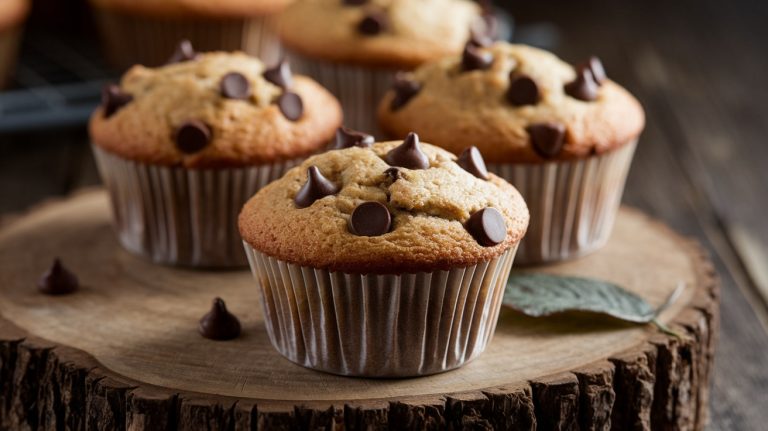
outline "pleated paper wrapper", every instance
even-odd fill
[[[280,177],[289,169],[301,163],[303,158],[253,167],[197,170],[146,164],[123,159],[94,145],[93,149],[102,179],[110,195],[115,227],[121,244],[130,251],[159,263],[184,266],[217,268],[247,266],[247,261],[237,226],[237,219],[243,204],[261,188]]]
[[[254,277],[261,288],[266,328],[273,346],[286,358],[304,367],[342,375],[372,377],[403,377],[429,375],[457,368],[480,355],[492,338],[498,318],[504,291],[515,253],[514,246],[495,259],[465,268],[398,275],[356,274],[336,272],[293,264],[270,257],[254,249],[246,243],[245,247]]]
[[[612,231],[636,145],[634,141],[607,153],[571,161],[536,164],[488,164],[488,170],[510,182],[521,193],[526,202],[531,216],[528,230],[520,245],[516,262],[523,265],[550,263],[578,257],[597,250],[606,244]]]

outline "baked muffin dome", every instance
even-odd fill
[[[487,161],[494,163],[518,163],[573,159],[602,153],[635,140],[643,129],[645,117],[639,102],[622,87],[606,78],[598,59],[593,58],[587,63],[575,68],[548,52],[532,47],[498,42],[490,46],[468,44],[462,56],[446,58],[426,65],[398,80],[395,88],[385,95],[379,107],[380,127],[391,136],[399,137],[412,130],[417,132],[426,140],[458,154],[468,144],[477,146]]]
[[[89,0],[97,7],[148,16],[165,17],[198,17],[221,18],[239,18],[266,14],[278,12],[293,0],[218,0],[214,1],[204,0]]]
[[[410,69],[428,61],[459,52],[470,35],[470,29],[483,26],[481,7],[469,0],[307,0],[295,2],[284,11],[280,19],[279,32],[282,42],[293,51],[315,58],[333,62],[355,64],[368,66]]]
[[[352,273],[399,273],[429,271],[470,266],[496,257],[517,244],[526,231],[529,215],[522,197],[510,184],[491,174],[484,180],[461,167],[452,154],[428,144],[418,144],[416,136],[411,135],[407,140],[377,143],[369,147],[354,147],[332,151],[312,157],[257,193],[244,207],[239,218],[241,237],[255,249],[274,258],[303,266]],[[379,224],[382,206],[388,211],[391,221],[390,227]],[[485,210],[496,217],[483,218],[492,226],[477,226]],[[484,241],[483,233],[488,233],[492,242]],[[372,209],[358,219],[356,213]],[[308,187],[316,193],[307,194]],[[489,228],[491,232],[483,232],[483,227]],[[501,231],[492,231],[501,226]]]
[[[257,59],[241,53],[214,52],[202,54],[187,53],[194,58],[179,58],[179,62],[156,68],[134,66],[124,75],[119,86],[106,90],[103,104],[92,115],[90,123],[91,136],[95,145],[124,158],[146,163],[165,165],[179,165],[190,168],[237,167],[268,163],[305,156],[325,146],[341,123],[342,115],[339,103],[331,94],[311,79],[286,73],[285,67],[265,73],[266,67]]]

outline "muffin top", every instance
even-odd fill
[[[208,0],[90,0],[92,4],[98,7],[129,13],[160,17],[190,17],[235,18],[255,16],[278,12],[294,0],[218,0],[214,1]]]
[[[14,26],[21,22],[28,14],[30,4],[29,0],[2,0],[0,3],[0,29],[3,29]]]
[[[447,58],[426,65],[409,74],[401,74],[379,105],[379,118],[382,129],[393,136],[401,136],[414,129],[430,142],[457,153],[468,144],[476,145],[489,163],[533,163],[551,160],[567,160],[605,152],[636,139],[644,127],[644,113],[638,101],[622,87],[607,79],[600,62],[595,56],[575,68],[548,52],[527,46],[498,42],[489,46],[469,42],[461,56]]]
[[[328,61],[376,67],[411,69],[427,61],[460,52],[464,43],[469,37],[471,28],[487,31],[480,7],[469,0],[305,0],[293,3],[280,17],[279,33],[284,44],[295,51],[311,57]]]
[[[249,166],[305,156],[325,146],[341,122],[342,115],[339,103],[330,93],[309,78],[292,75],[286,62],[268,69],[257,59],[244,54],[219,52],[196,54],[183,42],[170,64],[157,68],[134,66],[124,75],[119,86],[109,86],[103,91],[102,104],[93,114],[90,121],[90,132],[93,143],[122,157],[146,163],[165,165],[180,165],[190,168],[207,168]]]
[[[346,143],[352,147],[313,156],[278,180],[259,191],[244,207],[239,218],[240,236],[256,250],[278,259],[300,265],[351,273],[405,273],[440,270],[473,265],[498,256],[518,242],[526,231],[529,218],[527,207],[517,190],[507,182],[487,172],[477,150],[470,149],[458,159],[450,153],[428,144],[419,144],[416,134],[409,134],[405,141],[394,141],[372,144],[361,139]]]

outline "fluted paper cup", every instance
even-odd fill
[[[217,268],[246,266],[247,262],[237,226],[237,218],[243,204],[262,187],[279,178],[289,169],[301,163],[302,159],[294,159],[277,163],[243,168],[209,169],[199,170],[139,163],[119,157],[94,145],[93,149],[100,174],[110,196],[115,228],[122,245],[130,251],[159,263],[183,266]]]
[[[344,111],[344,118],[345,126],[377,136],[381,136],[376,117],[376,113],[379,102],[392,85],[396,70],[383,68],[369,68],[360,66],[334,63],[308,58],[296,53],[289,51],[288,55],[290,60],[292,69],[297,72],[309,76],[326,88],[339,99]]]
[[[516,263],[526,265],[556,262],[581,256],[597,250],[605,245],[610,236],[620,204],[627,175],[636,146],[636,140],[607,153],[576,160],[533,164],[488,164],[488,170],[503,178],[515,186],[525,200],[531,215],[529,228],[519,247]]]
[[[286,358],[305,367],[341,375],[371,377],[407,377],[434,374],[457,368],[480,355],[492,338],[498,318],[506,282],[512,265],[516,247],[511,248],[495,259],[469,267],[438,271],[395,275],[342,273],[292,264],[263,254],[244,243],[253,274],[261,289],[266,328],[273,346]]]
[[[154,67],[164,64],[170,57],[182,39],[189,39],[197,51],[242,51],[260,58],[268,65],[278,62],[281,50],[279,41],[273,31],[274,19],[267,16],[236,19],[155,18],[103,10],[99,10],[96,14],[102,37],[106,55],[112,65],[122,70],[137,64]]]

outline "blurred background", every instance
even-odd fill
[[[723,280],[722,327],[713,386],[711,430],[763,430],[768,422],[764,388],[768,386],[768,188],[768,2],[761,0],[648,0],[640,2],[601,0],[568,1],[540,0],[497,0],[496,6],[510,15],[508,30],[512,40],[549,49],[572,63],[594,54],[601,58],[611,78],[627,87],[643,102],[649,119],[630,174],[624,201],[668,222],[674,228],[703,242],[712,254]],[[0,91],[0,217],[10,217],[47,198],[66,195],[79,187],[99,184],[88,142],[85,122],[98,102],[103,84],[117,80],[121,71],[106,66],[92,12],[85,0],[35,0],[22,34],[17,66],[6,88]]]

